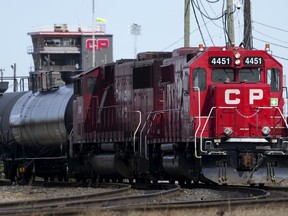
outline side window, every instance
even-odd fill
[[[87,93],[96,94],[97,94],[97,79],[94,77],[88,77],[87,82],[87,86],[86,86],[87,88],[86,89]]]
[[[188,69],[184,69],[183,72],[183,89],[185,93],[189,93],[190,89],[189,82],[190,77],[189,74],[189,67]]]
[[[271,92],[276,92],[280,90],[280,70],[275,68],[272,68],[267,70],[267,85],[268,83],[271,87]]]
[[[193,87],[197,87],[202,91],[206,89],[206,70],[203,68],[197,68],[193,70]]]
[[[76,81],[74,81],[74,94],[79,95],[81,96],[82,94],[82,79],[76,79]]]
[[[138,89],[151,88],[153,83],[152,82],[152,70],[153,70],[152,66],[145,66],[141,67],[133,68],[133,89]]]

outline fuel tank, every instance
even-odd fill
[[[116,156],[116,154],[110,153],[105,153],[107,154],[91,155],[89,158],[90,163],[96,173],[104,177],[120,177],[131,178],[132,176],[131,171],[130,171],[127,163],[122,159]]]
[[[13,108],[10,115],[9,122],[12,135],[19,144],[26,149],[32,149],[36,151],[44,147],[50,149],[62,147],[66,144],[67,136],[71,131],[73,115],[72,111],[73,93],[73,85],[66,85],[68,86],[63,86],[54,91],[40,92],[33,93],[32,91],[28,92],[18,99]]]

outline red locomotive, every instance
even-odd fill
[[[77,97],[73,104],[73,129],[69,143],[70,170],[78,178],[92,177],[100,179],[125,179],[143,181],[169,180],[189,183],[201,181],[205,182],[259,184],[280,181],[286,178],[288,174],[287,120],[283,113],[284,102],[283,95],[283,66],[267,52],[260,50],[246,50],[241,47],[205,47],[200,46],[196,48],[181,48],[171,52],[148,52],[138,54],[137,59],[123,59],[113,63],[94,68],[76,76],[74,83],[74,92]]]

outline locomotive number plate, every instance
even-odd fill
[[[263,65],[264,61],[265,60],[261,57],[244,57],[244,64],[247,65]]]
[[[231,65],[232,61],[233,60],[229,57],[210,57],[209,60],[209,64],[215,66],[220,65],[218,66],[223,65],[227,65],[225,66]]]

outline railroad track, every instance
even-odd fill
[[[236,198],[230,197],[230,198],[214,200],[192,201],[174,201],[150,204],[151,205],[136,204],[125,206],[112,206],[106,207],[102,210],[113,212],[119,212],[117,214],[129,216],[141,212],[145,212],[144,216],[155,215],[171,215],[190,215],[192,211],[194,216],[201,215],[217,215],[221,216],[226,215],[238,215],[242,216],[251,215],[263,215],[261,216],[270,215],[287,215],[288,193],[288,187],[266,187],[259,189],[260,188],[238,187],[224,187],[222,186],[215,189],[219,190],[242,190],[245,194],[252,193],[250,197]],[[116,215],[112,213],[111,215]]]
[[[235,197],[223,198],[215,200],[197,200],[191,201],[187,200],[183,201],[176,201],[172,200],[164,202],[158,203],[152,203],[148,205],[144,203],[136,204],[132,204],[124,206],[109,206],[102,208],[104,209],[115,210],[119,211],[128,210],[134,210],[165,209],[194,208],[218,207],[227,206],[227,204],[232,205],[243,204],[250,203],[265,202],[269,201],[270,192],[262,189],[246,187],[236,186],[198,186],[198,188],[205,188],[212,189],[218,191],[226,191],[228,194],[230,190],[233,194],[236,191],[243,194],[243,197]],[[284,199],[279,199],[282,201]],[[287,200],[288,203],[288,197]]]
[[[100,209],[106,206],[114,206],[127,205],[138,202],[139,203],[148,202],[151,200],[160,200],[167,196],[172,196],[179,192],[179,187],[175,185],[165,184],[148,184],[150,185],[138,184],[131,185],[125,184],[100,184],[99,187],[105,187],[111,186],[116,188],[113,191],[97,193],[85,195],[78,196],[36,200],[5,203],[0,203],[0,215],[46,215],[44,214],[51,215],[64,215],[62,214],[71,215],[77,215],[84,211],[88,208],[98,208]]]
[[[125,184],[101,184],[96,186],[102,188],[109,187],[114,189],[111,191],[78,196],[29,201],[25,201],[9,203],[0,203],[0,215],[35,215],[86,215],[87,212],[95,213],[105,211],[105,215],[109,215],[107,212],[114,215],[120,212],[124,215],[133,215],[133,212],[145,212],[145,215],[153,214],[164,215],[166,211],[176,212],[196,210],[208,211],[210,209],[214,209],[213,212],[217,211],[217,215],[222,215],[227,211],[238,208],[249,208],[265,206],[272,203],[276,204],[279,203],[286,206],[288,202],[288,188],[280,187],[265,187],[261,189],[248,187],[234,186],[214,186],[199,185],[196,187],[181,188],[176,185],[164,184],[135,184],[131,185]],[[202,189],[215,190],[220,193],[225,192],[231,195],[229,198],[223,198],[215,200],[199,200],[195,201],[187,200],[183,201],[174,199],[180,196],[183,190]],[[78,187],[83,186],[87,185],[71,183],[71,187]],[[235,192],[243,194],[243,197],[232,197]],[[56,183],[57,186],[65,185],[67,188],[67,183]],[[55,183],[49,183],[45,186],[55,186]]]
[[[61,208],[63,206],[68,203],[79,202],[79,200],[87,200],[87,201],[95,199],[107,199],[111,197],[119,196],[131,193],[131,185],[123,184],[102,183],[97,185],[89,184],[89,187],[106,188],[111,188],[111,191],[99,192],[81,195],[75,196],[52,198],[33,200],[20,201],[0,203],[0,215],[29,215],[33,212],[41,211],[43,216],[43,212],[47,209]],[[70,187],[87,187],[88,184],[82,183],[67,183],[55,182],[50,183],[36,182],[32,186],[53,187],[57,187],[61,186]]]

